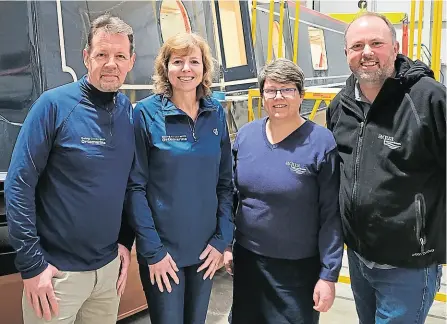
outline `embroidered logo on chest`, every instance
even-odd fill
[[[162,142],[175,141],[187,141],[187,135],[166,135],[161,137]]]
[[[218,132],[217,128],[215,128],[214,127],[213,132],[217,137],[218,133]]]
[[[293,172],[297,174],[303,174],[307,173],[307,169],[300,166],[300,164],[293,162],[290,161],[286,162],[286,164],[290,169]]]
[[[379,134],[378,137],[378,139],[383,140],[383,144],[392,150],[393,150],[397,149],[401,147],[401,143],[395,142],[393,137],[385,135]]]
[[[99,145],[101,146],[106,145],[106,139],[104,138],[99,138],[85,137],[81,137],[81,144]]]

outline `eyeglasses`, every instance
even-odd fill
[[[264,89],[263,94],[264,92],[264,97],[270,99],[274,99],[277,95],[279,91],[283,97],[291,98],[295,97],[295,92],[298,90],[295,88],[283,88],[281,89]]]

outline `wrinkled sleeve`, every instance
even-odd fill
[[[343,251],[343,241],[341,221],[339,206],[339,192],[340,174],[339,159],[337,150],[335,148],[326,154],[325,158],[322,162],[318,176],[319,194],[319,214],[320,218],[319,243],[320,260],[321,264],[320,279],[337,282],[342,263]]]
[[[167,252],[161,241],[156,229],[151,210],[149,206],[146,194],[149,174],[150,153],[152,144],[151,141],[151,135],[148,127],[150,118],[147,114],[143,105],[139,102],[135,107],[133,116],[135,137],[135,154],[131,172],[129,178],[128,186],[126,191],[125,212],[128,216],[130,224],[135,232],[137,252],[146,259],[147,264],[154,264],[160,261],[166,256]]]
[[[15,264],[24,279],[35,277],[45,270],[48,264],[45,260],[36,227],[36,215],[35,192],[39,177],[45,169],[52,146],[55,134],[55,112],[52,102],[45,92],[33,105],[24,122],[15,145],[5,183],[5,191],[6,211],[9,233],[9,240],[11,245],[17,253]]]
[[[234,226],[232,217],[233,199],[232,168],[232,158],[231,145],[224,111],[219,103],[219,115],[223,133],[221,139],[221,157],[219,169],[219,177],[216,192],[218,200],[217,219],[217,226],[216,231],[209,243],[212,246],[222,253],[231,242],[233,238],[233,232]]]
[[[446,89],[444,85],[437,82],[432,89],[433,94],[430,99],[431,121],[431,127],[430,127],[433,136],[432,139],[428,145],[435,156],[441,169],[445,172],[446,168]]]

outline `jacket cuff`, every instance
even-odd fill
[[[37,276],[43,272],[48,266],[48,263],[45,261],[44,260],[40,266],[29,271],[22,271],[21,274],[22,279],[29,279]]]
[[[216,249],[221,253],[224,253],[224,251],[228,246],[229,248],[229,244],[227,244],[223,241],[220,239],[218,239],[214,237],[207,243]]]
[[[159,262],[165,257],[166,257],[167,253],[167,252],[166,248],[162,247],[154,256],[149,258],[145,258],[148,266],[149,265],[155,264]]]
[[[339,275],[339,271],[334,271],[326,268],[322,268],[322,269],[320,272],[319,278],[330,282],[337,282],[338,280]]]

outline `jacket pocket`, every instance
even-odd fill
[[[423,194],[419,193],[415,195],[415,202],[416,224],[416,238],[420,246],[421,252],[422,253],[426,252],[425,251],[426,238],[425,231],[425,219],[426,209],[425,200]]]

